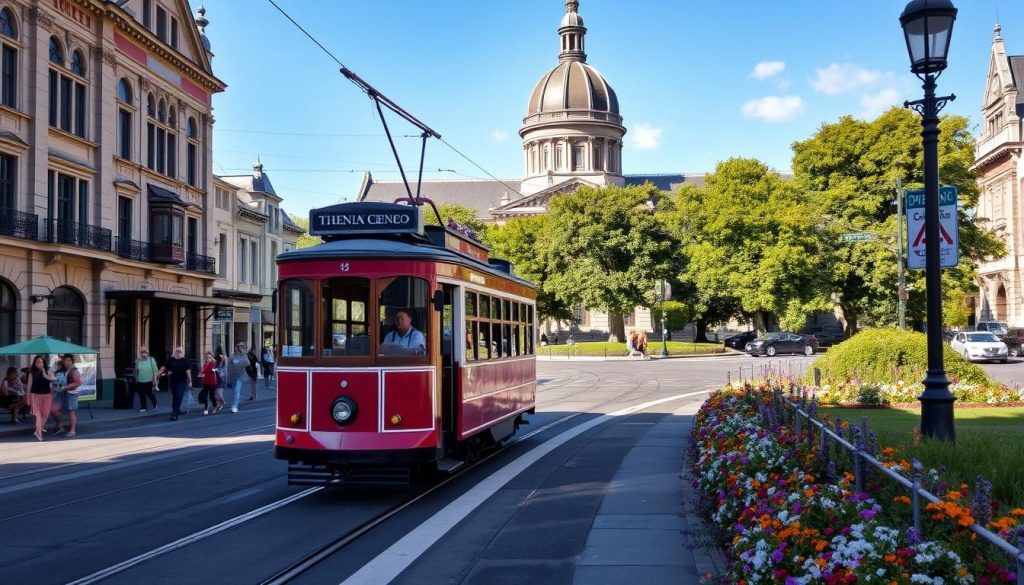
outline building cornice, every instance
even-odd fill
[[[978,159],[970,166],[970,170],[977,171],[990,166],[1004,158],[1010,157],[1015,153],[1020,154],[1024,148],[1024,142],[1008,142],[1002,144],[994,150],[983,157]]]
[[[266,225],[268,218],[265,214],[247,208],[241,205],[237,206],[237,215],[241,218],[259,225]]]

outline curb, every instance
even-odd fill
[[[649,361],[671,360],[676,359],[709,358],[722,358],[747,355],[743,352],[738,352],[734,350],[729,350],[725,352],[672,355],[663,357],[658,355],[649,355]],[[631,358],[622,356],[610,356],[606,357],[598,356],[575,356],[571,357],[561,356],[548,356],[536,355],[537,361],[628,361],[646,361],[644,360],[632,360]]]
[[[78,436],[82,436],[82,428],[100,428],[115,425],[119,423],[126,423],[154,419],[158,417],[169,417],[171,410],[168,406],[167,409],[154,412],[148,411],[144,414],[139,413],[134,409],[117,409],[127,411],[132,410],[133,416],[104,419],[89,419],[81,417],[82,409],[79,409]],[[0,424],[9,428],[0,428],[0,438],[19,436],[31,436],[34,431],[34,423],[26,421],[15,425],[0,423]],[[276,400],[276,396],[265,398],[258,398],[253,401],[247,401],[254,404]],[[196,408],[190,410],[201,412],[201,410]]]

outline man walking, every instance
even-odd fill
[[[182,346],[178,345],[174,349],[172,357],[168,359],[160,371],[160,375],[169,375],[173,401],[171,421],[176,421],[181,413],[181,405],[186,393],[190,391],[192,384],[191,371],[189,361],[184,358],[184,351]]]

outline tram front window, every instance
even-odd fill
[[[322,302],[323,332],[322,349],[324,357],[356,357],[369,355],[369,310],[370,283],[367,279],[344,277],[322,281]]]
[[[388,284],[381,292],[379,303],[380,344],[377,354],[386,357],[426,356],[427,348],[426,338],[429,295],[429,286],[426,280],[412,277],[399,277],[383,281]]]
[[[286,280],[281,283],[281,294],[280,298],[281,308],[281,330],[282,338],[281,357],[301,357],[314,355],[314,328],[310,326],[314,319],[314,310],[315,306],[311,283],[303,280]]]

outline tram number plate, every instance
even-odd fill
[[[346,262],[347,263],[340,263],[339,268],[341,272],[348,272],[350,269],[350,264]]]

